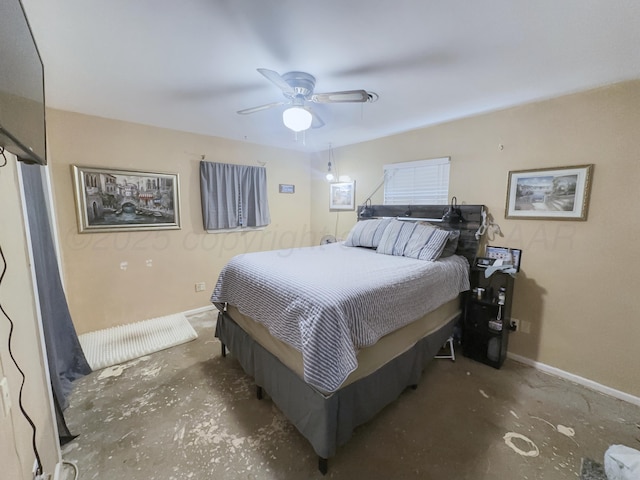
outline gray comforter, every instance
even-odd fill
[[[357,368],[357,349],[373,344],[383,336],[425,315],[469,288],[467,259],[459,256],[453,256],[433,262],[377,253],[373,250],[345,246],[342,242],[322,246],[242,254],[231,259],[223,269],[211,297],[211,301],[233,304],[242,313],[264,324],[272,335],[291,345],[302,353],[304,364],[304,378],[306,382],[327,393],[337,390],[351,372]]]

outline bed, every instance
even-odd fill
[[[423,369],[452,335],[460,315],[460,294],[469,289],[468,272],[478,248],[477,232],[484,208],[480,205],[461,205],[460,210],[463,220],[454,224],[432,224],[443,216],[443,206],[371,206],[358,208],[359,221],[345,241],[317,246],[237,255],[223,268],[211,298],[219,312],[215,335],[221,340],[223,357],[229,349],[248,375],[255,379],[259,399],[264,391],[309,442],[318,456],[320,472],[327,473],[329,459],[351,436],[354,429],[374,416],[407,388],[417,386]]]

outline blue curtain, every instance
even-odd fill
[[[73,381],[91,372],[80,345],[71,317],[61,281],[57,259],[55,253],[52,233],[43,186],[42,166],[21,164],[24,186],[29,227],[34,259],[34,265],[49,369],[53,393],[59,408],[64,409],[68,405],[67,397],[71,390]]]
[[[270,224],[270,218],[267,195],[266,169],[262,167],[216,163],[200,161],[201,196],[204,230],[229,229],[243,227],[262,227]]]

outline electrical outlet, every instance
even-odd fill
[[[0,382],[0,400],[2,404],[2,410],[5,417],[9,415],[11,407],[11,399],[9,391],[8,381],[5,376]]]
[[[205,282],[199,282],[195,284],[195,290],[196,292],[200,292],[205,291],[206,286]]]
[[[520,320],[515,318],[511,318],[511,325],[513,325],[515,331],[520,331]]]

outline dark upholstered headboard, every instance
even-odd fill
[[[458,205],[457,207],[462,215],[463,222],[453,224],[441,221],[443,214],[449,210],[449,205],[366,205],[362,205],[357,208],[359,220],[365,220],[369,218],[396,217],[427,221],[449,230],[460,230],[460,237],[456,253],[467,258],[471,267],[474,265],[480,242],[475,235],[482,223],[482,213],[485,209],[484,205]]]

